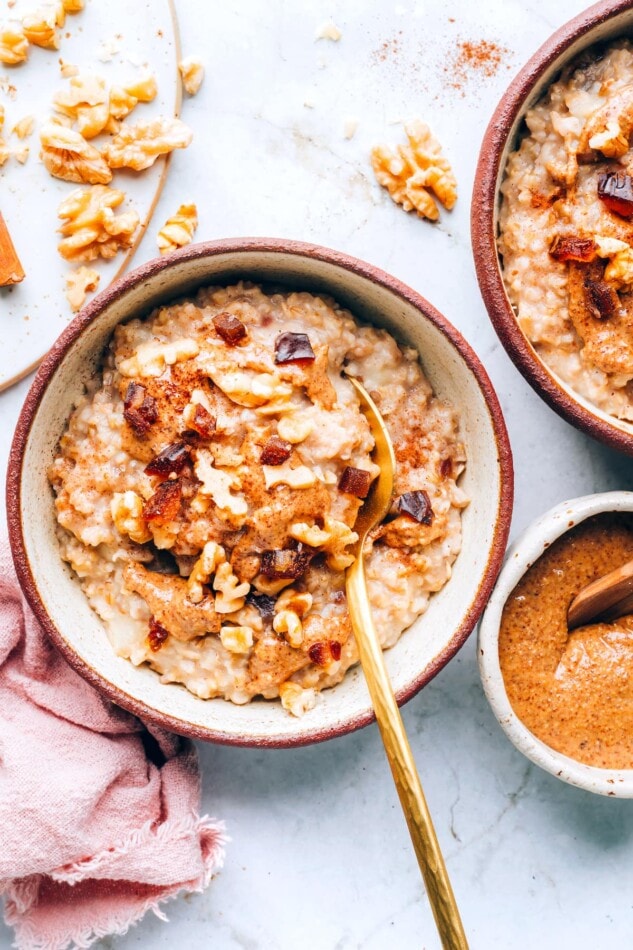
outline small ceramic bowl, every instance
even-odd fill
[[[497,246],[500,188],[509,154],[516,148],[523,128],[525,114],[545,93],[565,65],[584,50],[598,43],[633,34],[633,0],[604,0],[589,8],[555,32],[520,71],[503,96],[491,119],[483,140],[475,178],[471,211],[471,233],[477,275],[482,295],[491,320],[507,352],[525,378],[546,402],[568,422],[617,450],[633,456],[633,425],[609,415],[578,394],[543,363],[520,328],[505,289]]]
[[[422,297],[384,272],[334,251],[295,242],[260,239],[241,239],[194,245],[136,269],[92,301],[70,324],[41,366],[25,402],[13,442],[9,468],[7,501],[10,536],[18,575],[34,613],[68,660],[81,674],[121,706],[170,730],[198,738],[239,745],[288,746],[331,738],[369,723],[373,716],[361,670],[352,669],[341,684],[325,692],[316,707],[299,720],[285,712],[278,701],[255,701],[240,707],[222,699],[200,700],[181,686],[161,684],[159,676],[147,667],[137,667],[114,654],[98,616],[93,612],[68,566],[61,561],[55,534],[53,496],[45,475],[74,403],[98,365],[115,324],[207,284],[223,285],[244,278],[330,294],[361,319],[385,328],[420,351],[424,368],[437,395],[451,401],[459,411],[468,461],[462,484],[472,501],[463,516],[463,550],[455,564],[452,579],[433,600],[428,610],[386,655],[397,698],[403,703],[430,680],[462,645],[482,611],[499,571],[506,545],[512,506],[512,466],[509,444],[499,404],[483,366],[459,333]]]
[[[542,768],[564,781],[597,794],[633,799],[633,769],[611,770],[586,765],[556,751],[537,738],[519,719],[510,705],[500,667],[498,643],[502,612],[509,596],[525,573],[554,541],[571,528],[594,515],[609,512],[633,512],[633,492],[616,491],[580,497],[557,505],[532,524],[508,550],[502,570],[479,627],[478,644],[479,667],[484,690],[492,708],[504,732],[519,751]]]

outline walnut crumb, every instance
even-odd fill
[[[100,278],[100,274],[94,269],[82,266],[76,270],[71,271],[66,275],[65,286],[65,295],[73,311],[79,311],[84,304],[88,292],[92,292],[96,290],[98,286]]]
[[[204,67],[200,59],[194,56],[190,56],[185,58],[178,63],[178,68],[181,75],[183,85],[186,91],[190,96],[194,96],[199,90],[204,78]]]
[[[167,254],[190,243],[198,224],[197,208],[195,204],[180,205],[176,214],[172,216],[167,220],[158,233],[157,244],[161,254]]]

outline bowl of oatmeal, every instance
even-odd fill
[[[507,351],[528,382],[563,418],[619,451],[633,455],[633,152],[631,145],[633,98],[633,46],[630,41],[633,13],[631,2],[598,3],[557,31],[530,60],[509,87],[492,118],[482,144],[473,193],[472,218],[473,249],[480,288],[491,319]]]
[[[344,571],[351,561],[355,518],[376,474],[369,428],[346,374],[360,377],[378,402],[394,440],[398,469],[393,509],[366,551],[371,600],[398,700],[410,698],[461,646],[480,614],[500,566],[512,509],[511,454],[498,402],[480,362],[459,334],[419,295],[375,268],[330,250],[297,243],[252,239],[197,245],[139,268],[94,301],[72,322],[38,372],[16,429],[8,479],[9,523],[18,576],[40,622],[76,669],[119,704],[174,731],[223,743],[283,746],[327,739],[365,724],[373,719],[347,615]]]
[[[572,600],[585,585],[633,559],[633,492],[617,491],[586,496],[561,503],[534,522],[509,549],[505,563],[480,625],[478,651],[480,671],[486,695],[505,734],[524,755],[558,778],[589,791],[613,797],[633,798],[633,616],[626,616],[610,622],[595,622],[569,630],[566,613]]]

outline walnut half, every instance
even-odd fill
[[[42,148],[40,156],[46,168],[53,176],[67,181],[97,185],[108,184],[112,178],[112,173],[97,149],[93,146],[78,132],[54,121],[49,121],[43,125],[40,134]]]
[[[151,166],[160,155],[169,153],[175,149],[186,148],[192,140],[192,132],[181,120],[174,118],[158,117],[151,120],[140,121],[134,125],[122,124],[120,130],[103,149],[102,155],[110,168],[131,168],[137,171],[143,170]]]

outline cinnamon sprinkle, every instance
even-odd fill
[[[456,50],[454,56],[444,67],[444,72],[450,75],[449,87],[462,91],[474,73],[480,77],[489,78],[495,75],[503,64],[505,56],[511,52],[508,48],[489,40],[483,39],[479,41],[461,40],[456,43]]]

